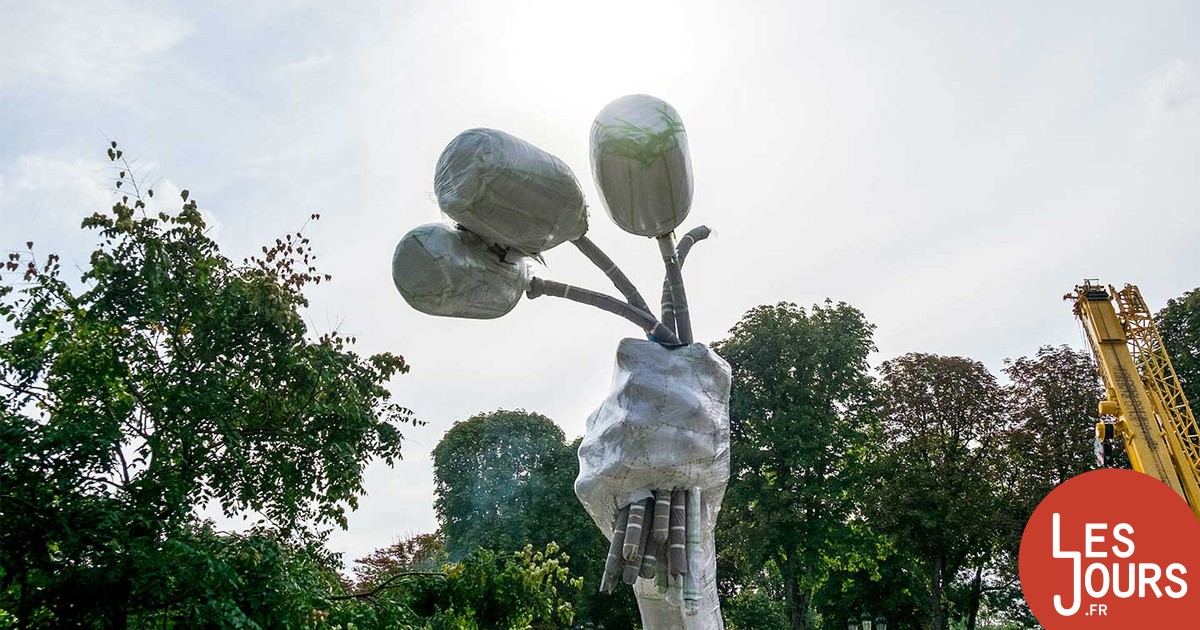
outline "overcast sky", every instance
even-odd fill
[[[308,316],[315,333],[340,326],[365,352],[392,351],[405,355],[413,370],[393,383],[395,396],[429,424],[408,430],[403,463],[368,469],[369,494],[333,545],[354,558],[409,534],[435,530],[430,451],[452,422],[501,407],[546,413],[573,439],[608,387],[616,340],[639,332],[623,319],[549,298],[524,302],[501,321],[440,320],[411,311],[391,286],[389,263],[393,246],[408,228],[439,219],[431,185],[435,162],[445,143],[467,127],[503,128],[561,157],[575,170],[589,198],[593,236],[649,296],[662,282],[655,243],[620,232],[605,216],[590,179],[587,138],[592,118],[610,99],[638,91],[664,98],[680,112],[688,131],[695,174],[695,202],[684,230],[704,222],[720,235],[696,247],[685,269],[697,340],[719,340],[746,310],[761,303],[845,300],[878,325],[876,362],[913,350],[970,356],[999,371],[1005,358],[1029,354],[1045,343],[1082,346],[1080,332],[1061,296],[1084,277],[1139,284],[1153,309],[1200,283],[1200,4],[1184,2],[830,3],[735,2],[328,2],[0,2],[0,250],[34,240],[38,250],[85,262],[92,238],[78,229],[80,218],[113,203],[106,143],[115,138],[167,199],[186,186],[212,220],[224,252],[238,260],[320,212],[323,220],[308,229],[323,267],[335,280],[316,289]],[[568,245],[549,252],[540,275],[609,291],[607,280]]]

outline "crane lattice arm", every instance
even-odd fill
[[[1146,304],[1136,286],[1126,284],[1120,291],[1086,281],[1066,298],[1075,301],[1074,312],[1083,324],[1105,385],[1107,399],[1100,403],[1100,414],[1118,416],[1116,423],[1102,423],[1097,426],[1097,438],[1108,441],[1119,435],[1122,439],[1134,469],[1160,479],[1185,499],[1200,519],[1200,431]]]

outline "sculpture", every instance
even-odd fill
[[[596,116],[591,133],[591,167],[602,202],[611,220],[628,233],[657,239],[666,270],[659,318],[616,264],[587,237],[587,209],[577,179],[560,159],[503,131],[470,129],[452,140],[438,160],[434,183],[439,205],[456,225],[430,224],[414,228],[397,244],[392,265],[394,284],[409,305],[431,315],[494,319],[513,310],[523,293],[531,298],[549,295],[588,304],[624,317],[644,329],[646,340],[624,339],[619,344],[611,393],[589,419],[580,449],[576,495],[611,543],[601,589],[610,592],[620,582],[633,584],[646,630],[723,628],[716,590],[714,528],[729,473],[729,365],[706,346],[693,341],[681,268],[692,246],[711,235],[707,227],[694,228],[676,243],[674,232],[690,213],[693,187],[686,132],[677,112],[666,102],[644,94],[615,99]],[[624,299],[537,277],[530,271],[542,252],[569,241],[609,277]]]

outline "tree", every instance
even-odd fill
[[[537,495],[528,487],[538,471],[560,461],[559,455],[564,447],[564,434],[550,419],[537,413],[502,410],[475,416],[452,427],[433,450],[435,482],[435,506],[451,557],[461,557],[478,547],[499,550],[519,549],[528,543],[545,545],[544,532],[536,531],[529,517],[534,514],[532,504]]]
[[[848,618],[859,618],[864,611],[870,615],[885,614],[890,627],[920,628],[923,616],[922,585],[918,577],[920,573],[918,561],[908,551],[902,541],[894,541],[870,530],[860,518],[850,522],[851,534],[839,550],[829,556],[825,577],[820,583],[814,596],[814,606],[819,609],[822,621],[821,629],[841,629]]]
[[[1004,392],[1010,428],[1001,442],[1005,465],[1000,478],[1005,508],[999,511],[995,521],[999,538],[995,579],[991,585],[979,584],[973,598],[986,597],[998,614],[1013,622],[1028,625],[1035,623],[1021,595],[1017,567],[1017,556],[1024,527],[1036,506],[1055,487],[1072,477],[1096,468],[1094,453],[1094,426],[1101,420],[1097,403],[1104,398],[1104,389],[1091,356],[1064,346],[1043,346],[1034,356],[1005,361],[1004,371],[1009,380]],[[1114,453],[1114,460],[1124,461],[1123,448],[1118,444]]]
[[[392,463],[401,453],[399,424],[410,421],[409,412],[391,401],[386,382],[409,369],[401,356],[385,353],[363,358],[349,349],[354,340],[334,332],[312,338],[301,315],[307,288],[330,277],[317,274],[309,240],[298,231],[238,265],[221,254],[188,192],[178,213],[150,212],[146,203],[154,192],[141,190],[114,143],[108,155],[124,167],[116,186],[131,191],[106,212],[96,212],[82,223],[99,236],[78,288],[63,279],[57,255],[35,262],[32,249],[11,256],[0,292],[0,313],[12,332],[0,340],[0,604],[22,625],[125,627],[131,616],[190,606],[183,577],[148,584],[141,576],[174,571],[170,550],[196,534],[195,509],[218,505],[228,517],[255,511],[269,521],[282,539],[320,538],[328,526],[341,526],[363,493],[362,470],[373,457]]]
[[[1020,475],[1012,481],[1021,486],[1023,498],[1034,505],[1027,505],[1030,509],[1053,488],[1070,478],[1094,468],[1094,427],[1100,420],[1098,404],[1104,397],[1104,389],[1090,355],[1066,347],[1043,346],[1034,356],[1005,361],[1005,373],[1011,382],[1005,389],[1008,410],[1013,423],[1008,445],[1010,454],[1016,459]]]
[[[1200,406],[1200,286],[1177,298],[1168,300],[1167,305],[1156,314],[1155,320],[1165,347],[1182,385],[1187,399],[1195,414]]]
[[[458,562],[444,564],[438,571],[412,571],[397,574],[366,591],[331,597],[329,609],[320,611],[318,627],[411,628],[469,630],[499,628],[525,628],[543,630],[570,627],[576,615],[571,603],[583,582],[570,574],[565,555],[553,543],[538,552],[529,546],[515,553],[501,553],[479,547]]]
[[[241,533],[217,532],[210,522],[192,524],[160,543],[160,547],[148,561],[138,565],[135,591],[153,599],[130,612],[129,625],[135,628],[247,627],[252,628],[313,627],[322,619],[329,604],[327,594],[338,591],[338,581],[332,556],[317,544],[285,540],[277,531],[260,526]]]
[[[444,540],[439,533],[413,535],[382,549],[377,549],[367,556],[356,560],[354,570],[355,579],[350,586],[353,590],[364,591],[375,587],[397,574],[414,571],[429,571],[436,570],[448,560]]]
[[[741,573],[754,573],[771,562],[778,571],[791,627],[805,629],[814,589],[820,581],[825,554],[847,533],[847,522],[856,505],[854,495],[861,490],[860,464],[872,427],[870,412],[872,385],[866,358],[874,348],[871,337],[874,328],[858,310],[846,304],[826,302],[807,311],[790,303],[755,307],[714,348],[732,367],[731,420],[731,474],[718,534],[723,546],[740,559]]]
[[[574,495],[574,482],[579,470],[577,455],[579,440],[566,446],[561,429],[545,416],[531,412],[501,410],[477,415],[453,426],[434,449],[435,506],[451,557],[463,557],[478,548],[505,551],[532,545],[537,549],[553,542],[566,553],[571,571],[582,578],[583,587],[576,606],[579,617],[611,627],[631,626],[637,617],[636,604],[629,589],[620,589],[612,596],[597,593],[609,545]]]
[[[951,616],[968,616],[972,612],[952,609],[953,588],[963,569],[972,569],[976,580],[990,560],[998,537],[994,522],[1002,504],[998,481],[1003,465],[998,441],[1003,432],[1002,389],[983,365],[967,358],[911,353],[881,364],[881,411],[886,438],[876,463],[878,469],[866,509],[872,527],[903,545],[919,562],[928,600],[927,609],[932,630],[946,630]]]

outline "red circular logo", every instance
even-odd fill
[[[1164,627],[1194,627],[1200,623],[1200,523],[1182,498],[1163,483],[1147,475],[1133,471],[1110,469],[1089,472],[1071,479],[1055,488],[1036,508],[1024,530],[1019,556],[1019,570],[1022,589],[1031,611],[1047,630],[1095,630]]]

